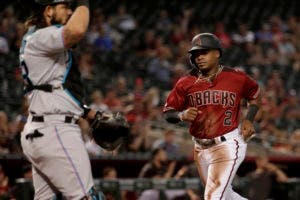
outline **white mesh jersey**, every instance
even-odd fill
[[[46,28],[35,30],[33,26],[24,37],[23,40],[22,47],[20,50],[20,58],[23,76],[27,82],[31,81],[33,85],[50,84],[54,86],[61,86],[65,81],[71,69],[73,60],[72,59],[71,52],[65,48],[62,35],[63,33],[63,26],[51,26]],[[68,89],[56,89],[51,92],[47,92],[40,90],[33,90],[26,95],[29,102],[29,112],[39,115],[48,114],[63,114],[79,116],[82,114],[82,110],[79,100],[74,97],[69,91]]]

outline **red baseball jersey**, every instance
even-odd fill
[[[162,112],[174,109],[178,111],[182,111],[190,107],[195,107],[202,111],[190,125],[190,134],[197,138],[213,138],[227,133],[238,127],[240,119],[240,103],[241,99],[253,100],[257,98],[259,94],[259,87],[255,80],[251,78],[242,71],[238,71],[228,67],[224,67],[223,69],[212,82],[202,79],[198,79],[198,77],[192,75],[188,75],[180,78],[168,96]]]

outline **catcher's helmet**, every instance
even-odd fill
[[[220,58],[222,55],[222,50],[221,43],[217,36],[213,35],[215,34],[207,33],[202,33],[193,37],[192,42],[192,47],[188,52],[192,54],[194,51],[201,50],[206,50],[215,49],[219,50],[220,54]]]
[[[35,0],[35,2],[41,5],[49,5],[61,3],[70,3],[73,1],[71,0]]]

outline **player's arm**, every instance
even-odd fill
[[[253,124],[255,117],[259,109],[261,100],[260,93],[257,98],[253,100],[248,100],[248,104],[247,113],[245,117],[242,122],[241,127],[241,132],[245,140],[248,140],[255,132],[255,130]]]
[[[242,121],[241,126],[241,133],[243,136],[245,141],[249,140],[253,135],[255,131],[253,123],[256,115],[259,109],[261,100],[261,91],[259,86],[257,82],[246,74],[244,74],[245,80],[242,91],[242,97],[247,100],[247,111],[246,115]]]
[[[258,111],[260,106],[260,97],[258,97],[258,99],[253,100],[249,100],[248,102],[249,104],[247,110],[248,108],[247,114],[245,118],[245,120],[247,120],[251,122],[252,124]]]
[[[163,114],[164,112],[164,117],[167,122],[175,124],[181,121],[187,121],[192,122],[196,118],[199,113],[198,109],[194,107],[188,107],[186,110],[187,101],[186,97],[186,93],[184,87],[185,84],[184,79],[180,79],[172,90],[168,96],[166,100],[166,104],[164,105]]]
[[[164,116],[167,122],[172,123],[177,123],[181,121],[187,121],[191,122],[194,121],[194,120],[201,111],[194,107],[189,107],[189,108],[185,110],[180,112],[175,110],[176,109],[167,110],[169,111],[164,112]]]
[[[180,112],[175,110],[176,109],[173,109],[169,110],[163,113],[163,115],[165,119],[167,122],[175,124],[181,121],[180,114]]]
[[[89,9],[89,0],[77,0],[77,6],[75,10],[65,26],[64,25],[63,34],[63,38],[64,44],[66,48],[69,48],[73,46],[79,42],[84,36],[87,30],[89,22],[89,14],[90,16]]]

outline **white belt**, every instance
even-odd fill
[[[192,140],[203,148],[208,148],[215,145],[226,141],[231,140],[238,137],[240,133],[238,128],[237,128],[232,131],[220,136],[210,139],[201,139],[193,137]]]

